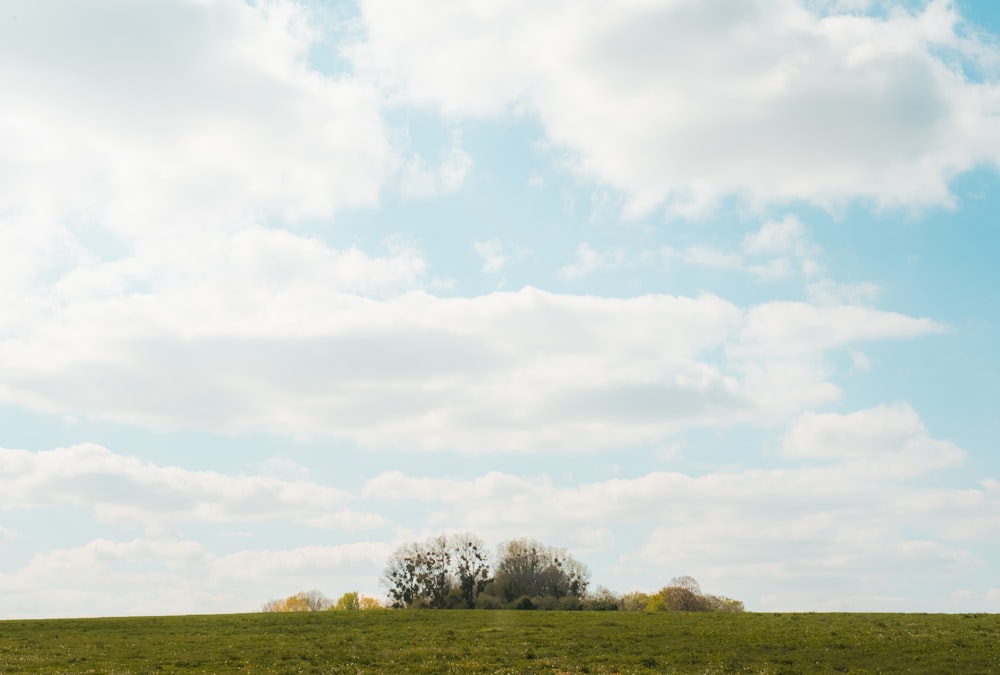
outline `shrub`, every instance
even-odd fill
[[[512,604],[512,608],[519,610],[534,610],[536,607],[532,599],[527,596],[522,596],[516,600]]]
[[[597,588],[595,592],[586,599],[585,608],[598,611],[613,611],[618,610],[622,600],[614,593],[605,587],[602,586]]]

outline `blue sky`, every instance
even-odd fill
[[[302,589],[383,595],[378,579],[385,559],[400,544],[445,532],[472,531],[492,545],[523,535],[566,548],[592,568],[593,582],[621,592],[657,589],[675,575],[694,575],[707,591],[739,598],[752,610],[1000,611],[1000,416],[997,214],[1000,210],[1000,17],[992,2],[814,0],[494,3],[169,0],[142,9],[118,0],[8,2],[0,20],[0,332],[0,618],[248,611]]]

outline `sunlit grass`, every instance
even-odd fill
[[[0,673],[231,673],[708,673],[1000,673],[1000,615],[824,614],[678,614],[664,613],[465,611],[379,611],[0,622]]]

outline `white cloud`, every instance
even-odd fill
[[[805,413],[790,430],[784,440],[784,454],[790,457],[826,458],[852,462],[860,468],[887,476],[916,474],[957,465],[964,459],[964,453],[952,443],[931,439],[915,411],[906,404],[882,406],[845,415],[833,413]]]
[[[457,133],[452,136],[451,144],[437,166],[428,165],[425,159],[418,154],[406,160],[401,168],[400,189],[404,196],[420,198],[432,197],[456,191],[460,188],[473,165],[472,157],[462,147],[461,136]]]
[[[473,247],[476,252],[483,260],[482,271],[485,273],[495,274],[500,272],[509,263],[509,257],[505,252],[503,243],[498,238],[492,238],[487,240],[477,240],[473,242]]]
[[[90,510],[103,522],[139,523],[152,532],[192,523],[261,523],[280,520],[316,527],[334,527],[355,530],[382,526],[385,520],[375,514],[352,511],[347,505],[348,493],[303,480],[284,480],[263,476],[233,476],[210,471],[193,471],[177,467],[159,466],[91,444],[75,446],[34,453],[22,450],[0,449],[0,507],[10,510],[40,509],[66,503]]]
[[[862,352],[855,350],[850,350],[850,356],[852,364],[852,372],[868,372],[871,368],[872,362],[870,358]]]
[[[743,251],[747,256],[770,258],[764,263],[753,263],[750,268],[756,275],[765,278],[777,278],[786,277],[793,271],[806,278],[812,277],[822,272],[822,266],[816,259],[820,253],[819,248],[808,240],[804,227],[797,217],[790,215],[779,221],[766,221],[758,231],[747,234],[743,241]]]
[[[741,269],[744,265],[743,258],[737,253],[721,251],[712,247],[698,244],[687,247],[680,255],[683,260],[691,265],[721,269]]]
[[[743,356],[768,354],[774,356],[809,353],[864,341],[942,332],[947,328],[929,319],[916,319],[897,313],[856,306],[825,307],[795,302],[771,302],[753,307],[748,311],[739,342],[731,347],[732,354]]]
[[[620,249],[612,251],[597,251],[584,241],[577,247],[575,261],[560,268],[557,273],[563,279],[569,281],[575,281],[599,271],[618,269],[626,265],[626,253]]]
[[[794,277],[810,280],[823,272],[821,249],[808,238],[805,228],[796,216],[788,215],[781,220],[768,220],[757,230],[746,234],[739,246],[728,249],[702,244],[695,244],[682,248],[664,246],[634,254],[622,248],[611,250],[597,251],[585,242],[578,245],[575,261],[558,269],[558,275],[566,280],[576,280],[600,271],[635,268],[681,262],[688,265],[730,271],[742,271],[764,281],[782,280]],[[867,289],[872,284],[838,285],[828,279],[808,284],[809,296],[816,295],[828,300],[840,289],[844,297],[862,296],[860,290],[849,296],[848,288]],[[827,294],[820,295],[824,288]]]
[[[818,246],[811,242],[801,221],[795,215],[788,215],[781,220],[767,220],[759,229],[744,236],[739,251],[726,251],[703,245],[694,245],[680,251],[668,251],[669,255],[692,265],[732,270],[742,270],[764,280],[784,279],[794,275],[804,278],[814,277],[824,271],[819,259],[822,253]]]
[[[880,290],[879,286],[870,282],[841,283],[828,279],[823,279],[807,284],[807,296],[811,302],[822,305],[861,305],[870,304],[878,297]]]
[[[566,1],[525,6],[512,0],[476,5],[433,2],[401,8],[388,0],[365,0],[360,4],[367,38],[352,53],[357,71],[378,79],[394,100],[436,107],[446,116],[492,117],[512,112],[537,114],[551,142],[571,152],[577,173],[618,189],[628,197],[627,212],[640,213],[664,204],[672,212],[696,214],[732,195],[754,206],[803,200],[831,209],[856,198],[884,206],[950,204],[949,179],[979,164],[996,164],[1000,153],[1000,129],[993,114],[999,94],[995,82],[971,82],[962,69],[997,62],[996,48],[975,38],[950,0],[936,0],[912,11],[893,1],[883,15],[869,15],[831,3],[823,7],[797,0],[768,0],[733,8],[731,2],[694,0],[615,3]]]
[[[345,208],[374,203],[392,164],[376,91],[354,79],[327,77],[309,69],[305,60],[314,35],[299,5],[279,0],[250,4],[237,0],[202,3],[173,0],[143,10],[110,0],[86,0],[68,5],[50,0],[17,1],[5,9],[18,18],[0,25],[0,80],[7,102],[0,117],[0,223],[31,236],[4,250],[3,263],[29,267],[18,274],[43,275],[55,252],[64,249],[74,262],[87,261],[79,242],[97,236],[114,238],[127,251],[134,246],[184,245],[207,230],[229,230],[270,218],[324,217]]]
[[[391,244],[387,255],[370,255],[356,248],[334,249],[317,238],[280,229],[276,222],[328,217],[346,208],[373,204],[394,165],[381,118],[379,97],[372,87],[347,77],[327,77],[307,68],[307,52],[315,36],[298,4],[279,0],[250,4],[237,0],[161,2],[150,12],[107,0],[86,0],[68,5],[42,0],[16,3],[5,8],[18,19],[0,24],[0,82],[7,99],[0,121],[0,295],[0,334],[31,350],[54,370],[74,358],[66,351],[42,357],[48,341],[44,334],[24,335],[26,325],[74,335],[73,352],[114,359],[112,342],[159,334],[160,329],[213,332],[218,324],[243,322],[247,331],[268,323],[294,332],[297,314],[334,290],[380,296],[423,285],[427,264],[412,246]],[[445,170],[442,180],[449,184],[456,177]]]
[[[437,193],[458,189],[472,164],[457,133],[437,167],[416,156],[403,165],[387,141],[377,90],[351,76],[325,76],[307,67],[308,51],[318,37],[298,3],[278,0],[250,4],[237,0],[196,3],[180,0],[159,3],[152,15],[110,0],[85,0],[68,7],[46,0],[6,7],[18,19],[0,24],[0,82],[8,98],[0,119],[0,309],[0,333],[40,357],[49,345],[44,332],[75,335],[73,350],[90,358],[120,360],[112,343],[182,333],[185,339],[222,334],[296,333],[303,313],[326,312],[332,322],[339,304],[363,306],[362,296],[385,296],[417,288],[446,286],[448,282],[428,277],[427,261],[414,245],[389,239],[386,253],[332,247],[317,236],[281,229],[298,220],[328,218],[347,208],[371,205],[396,171],[404,192]],[[55,371],[74,357],[64,351],[44,358]],[[47,327],[28,337],[25,326]]]
[[[800,221],[794,216],[788,216],[780,221],[767,221],[758,231],[745,235],[743,242],[743,249],[750,254],[773,254],[778,255],[790,253],[802,253],[809,249],[805,240],[804,229]]]
[[[436,298],[417,291],[377,300],[315,288],[306,276],[295,292],[264,292],[270,276],[264,275],[256,286],[239,278],[201,292],[165,293],[154,302],[144,294],[111,296],[58,308],[0,344],[0,401],[43,411],[168,428],[202,429],[229,433],[262,430],[294,435],[348,438],[367,446],[470,451],[584,451],[665,442],[676,432],[691,426],[773,422],[839,396],[825,362],[825,354],[863,341],[913,337],[942,329],[930,320],[856,307],[821,308],[802,303],[768,303],[743,310],[713,295],[690,298],[654,295],[622,299],[550,294],[530,288],[472,298]]]
[[[96,539],[77,547],[57,549],[35,555],[28,564],[11,572],[0,572],[0,593],[5,599],[5,613],[9,616],[28,617],[177,614],[253,611],[270,598],[287,596],[298,591],[316,588],[331,596],[353,589],[374,596],[380,595],[377,580],[378,572],[392,547],[375,541],[335,546],[311,546],[282,550],[256,550],[222,554],[195,540],[171,539],[138,539],[127,541]]]

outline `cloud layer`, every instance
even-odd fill
[[[994,482],[953,488],[929,487],[922,478],[962,464],[966,454],[951,442],[932,438],[909,405],[899,404],[840,414],[804,414],[791,422],[781,447],[788,464],[773,468],[722,468],[700,474],[658,471],[575,484],[546,474],[526,475],[492,472],[465,479],[416,476],[389,470],[348,491],[315,483],[158,466],[93,445],[34,453],[0,449],[0,479],[7,488],[0,506],[9,516],[67,505],[86,508],[103,521],[143,522],[149,534],[142,538],[114,540],[102,537],[41,552],[0,573],[0,589],[15,615],[33,616],[39,607],[59,607],[58,615],[92,615],[106,611],[142,613],[252,609],[269,596],[287,594],[300,583],[379,594],[377,578],[388,555],[399,542],[445,530],[476,532],[493,542],[526,535],[567,546],[597,567],[598,581],[621,590],[644,589],[675,574],[696,572],[705,586],[746,600],[753,609],[806,610],[947,608],[961,595],[967,607],[997,608],[975,583],[989,562],[983,550],[1000,532],[1000,495]],[[238,523],[248,541],[266,540],[274,523],[285,529],[298,523],[332,534],[343,527],[380,531],[402,505],[419,528],[396,530],[389,540],[231,550],[240,541],[201,541],[205,527]],[[897,576],[939,580],[940,586],[917,603],[895,580]],[[7,530],[4,538],[11,550],[41,537],[42,532]],[[114,602],[107,600],[112,588],[130,589]],[[345,504],[358,505],[359,512],[345,512]]]
[[[207,3],[167,2],[147,13],[111,0],[96,0],[67,7],[43,0],[6,7],[13,19],[0,26],[0,75],[9,101],[0,120],[0,141],[6,149],[0,162],[0,212],[26,226],[65,225],[68,220],[132,236],[182,237],[207,228],[226,228],[269,215],[293,219],[327,215],[351,205],[374,203],[390,159],[375,90],[355,80],[322,76],[308,68],[306,57],[313,36],[304,13],[294,2],[268,2],[252,5],[236,0],[217,0]]]
[[[297,276],[282,289],[283,275],[265,275],[234,288],[224,283],[200,293],[197,305],[159,301],[152,317],[144,295],[71,305],[0,348],[0,399],[42,410],[166,428],[233,432],[266,431],[354,440],[362,446],[476,452],[582,451],[629,447],[641,443],[659,443],[673,433],[697,426],[777,422],[806,408],[837,400],[839,394],[826,364],[827,354],[865,341],[912,337],[942,330],[935,322],[862,307],[819,308],[805,303],[768,303],[744,310],[710,294],[695,298],[654,295],[623,299],[559,295],[533,289],[469,298],[444,299],[413,291],[381,301],[343,293],[298,292]]]
[[[404,8],[386,0],[360,2],[367,38],[352,51],[357,70],[378,81],[398,101],[435,108],[450,117],[489,118],[511,113],[538,115],[550,143],[564,151],[577,174],[625,193],[628,212],[639,215],[655,207],[693,216],[733,196],[755,206],[804,201],[832,209],[857,198],[887,207],[950,204],[949,180],[978,164],[998,164],[1000,133],[995,114],[999,93],[994,85],[970,79],[965,73],[996,61],[994,47],[976,39],[950,0],[936,0],[915,11],[893,2],[883,17],[838,10],[835,5],[788,0],[743,3],[737,10],[726,0],[696,0],[616,3],[560,1],[528,7],[510,0],[472,6],[437,1]]]

